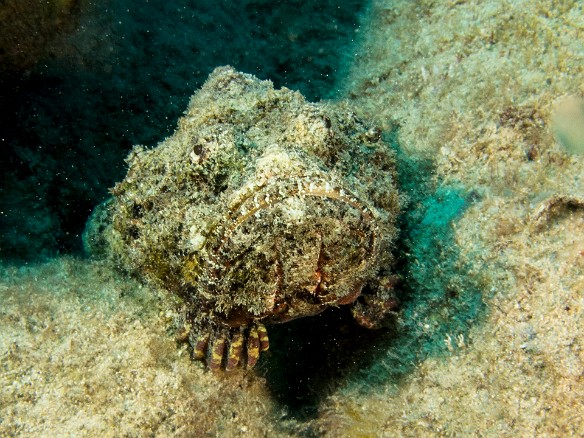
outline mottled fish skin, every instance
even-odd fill
[[[395,156],[377,129],[364,124],[345,103],[309,103],[298,93],[284,88],[276,91],[271,83],[223,66],[215,70],[201,89],[195,93],[174,134],[152,149],[137,145],[126,159],[129,167],[126,177],[112,189],[113,198],[97,210],[92,219],[105,222],[91,228],[105,231],[94,239],[116,264],[165,290],[179,302],[194,359],[205,363],[212,370],[252,368],[270,345],[266,325],[314,315],[331,306],[351,305],[357,322],[375,329],[396,306],[391,285],[392,246],[396,235],[395,223],[401,200],[396,185]]]

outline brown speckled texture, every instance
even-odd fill
[[[241,356],[241,335],[247,340],[247,366],[255,364],[259,347],[257,333],[265,333],[264,323],[276,323],[317,314],[330,306],[353,305],[357,321],[369,327],[378,327],[385,313],[392,311],[391,264],[396,219],[400,202],[396,182],[394,154],[377,131],[357,118],[346,105],[309,104],[300,94],[287,89],[275,90],[271,83],[226,67],[216,69],[199,92],[195,93],[173,136],[152,149],[136,146],[128,158],[129,169],[126,178],[113,189],[114,199],[104,207],[110,211],[112,226],[95,227],[97,235],[86,234],[89,248],[107,240],[113,260],[124,268],[177,296],[181,301],[186,325],[196,358],[205,359],[211,368],[219,368],[229,355],[236,363]]]
[[[452,331],[440,343],[441,353],[413,362],[408,372],[395,379],[391,368],[393,347],[401,338],[377,346],[376,370],[390,377],[368,380],[365,368],[336,379],[337,386],[321,387],[319,403],[311,405],[313,417],[308,420],[295,418],[263,379],[246,372],[208,373],[189,359],[185,346],[176,347],[170,334],[161,336],[175,315],[168,313],[168,295],[158,298],[153,289],[116,275],[104,264],[63,258],[43,265],[18,268],[2,266],[0,286],[0,436],[237,436],[420,437],[453,436],[581,436],[584,429],[583,273],[584,269],[584,162],[554,138],[553,105],[567,96],[584,97],[583,18],[581,2],[540,0],[444,1],[375,0],[362,32],[362,44],[346,87],[353,108],[365,119],[373,119],[386,132],[392,131],[407,156],[431,160],[435,172],[427,175],[429,187],[456,184],[475,190],[472,204],[448,224],[464,277],[485,276],[481,294],[487,311],[463,333]],[[451,284],[453,294],[463,292],[452,273],[414,259],[409,267],[428,266],[435,284]],[[421,333],[432,335],[433,321],[419,320]],[[294,362],[286,357],[282,374],[294,372]]]

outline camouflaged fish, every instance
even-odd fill
[[[252,368],[269,344],[266,326],[316,314],[331,306],[350,306],[356,321],[369,328],[379,327],[387,313],[395,307],[391,252],[400,200],[396,185],[395,155],[381,138],[380,131],[367,126],[343,103],[307,103],[300,93],[283,88],[277,91],[269,82],[223,67],[216,69],[192,99],[174,134],[152,149],[136,146],[127,158],[129,167],[126,177],[112,189],[113,198],[94,215],[85,243],[95,252],[106,251],[117,264],[178,297],[194,359],[203,361],[210,369]]]

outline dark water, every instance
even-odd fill
[[[164,2],[137,0],[95,2],[86,1],[74,2],[76,6],[41,38],[19,49],[34,52],[37,63],[10,66],[7,54],[12,48],[1,47],[0,101],[2,105],[2,153],[0,157],[0,258],[16,260],[28,260],[81,251],[80,234],[91,209],[107,196],[107,189],[123,177],[125,170],[124,158],[133,144],[154,145],[172,132],[190,97],[216,66],[230,64],[237,69],[300,91],[311,101],[335,96],[336,82],[343,76],[365,0],[285,1],[261,1],[173,0]],[[36,20],[13,21],[5,31],[29,33],[25,26],[40,26]]]

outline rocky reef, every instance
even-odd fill
[[[580,145],[580,121],[584,86],[582,2],[544,0],[436,1],[374,0],[363,22],[352,70],[343,83],[350,110],[342,103],[300,106],[326,112],[332,128],[351,139],[371,131],[356,121],[370,120],[382,129],[381,139],[396,150],[399,190],[409,196],[398,221],[399,237],[393,242],[400,306],[393,330],[366,330],[351,324],[349,306],[332,307],[318,315],[268,327],[272,344],[252,371],[209,372],[189,358],[193,348],[174,342],[171,327],[177,313],[169,309],[169,298],[183,299],[178,292],[158,294],[154,285],[170,285],[150,274],[148,285],[112,271],[110,262],[63,257],[38,265],[0,265],[0,436],[257,436],[292,437],[581,436],[584,429],[584,349],[582,345],[584,321],[584,165]],[[110,237],[126,229],[111,227],[115,205],[135,191],[142,200],[138,179],[95,213],[91,234]],[[253,173],[246,166],[233,166],[230,176],[207,187],[224,187],[203,200],[208,209]],[[214,233],[202,234],[200,250],[189,249],[191,256],[202,253],[191,274],[198,284],[204,247],[216,241]],[[155,151],[140,147],[131,161],[136,166],[154,162]],[[355,197],[377,217],[374,197],[349,185]],[[113,253],[110,239],[86,240],[96,253]],[[120,216],[139,225],[149,211],[137,207]],[[131,246],[120,239],[113,260],[129,259]],[[258,109],[242,98],[230,115],[243,121],[244,108]],[[245,143],[234,141],[237,154],[266,153],[270,144],[239,152]],[[357,128],[344,131],[339,121],[349,116]],[[317,157],[303,151],[301,163],[314,163]],[[179,246],[178,259],[166,262],[175,267],[188,246]],[[217,215],[217,230],[222,232],[226,215]],[[188,235],[176,224],[174,241]],[[386,146],[370,140],[365,151]],[[240,224],[230,236],[244,238]],[[221,108],[221,99],[210,99],[212,108]],[[160,167],[161,190],[167,169]],[[364,285],[361,300],[373,289]],[[321,206],[339,202],[325,197]],[[192,169],[189,150],[184,162]],[[165,191],[152,192],[162,201]],[[366,223],[359,230],[371,235]],[[338,326],[330,322],[340,314]]]

